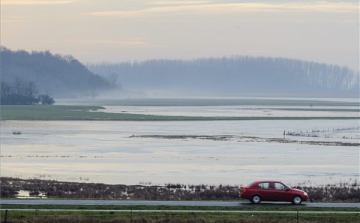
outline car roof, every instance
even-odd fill
[[[263,180],[261,181],[256,181],[256,183],[283,183],[280,181],[275,181],[271,180],[265,181],[267,180]]]

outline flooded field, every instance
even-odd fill
[[[266,179],[279,180],[292,184],[305,183],[315,185],[359,179],[359,120],[314,120],[232,121],[144,122],[86,121],[1,121],[1,175],[11,177],[48,179],[79,182],[99,182],[113,184],[162,184],[166,183],[211,184],[246,184],[252,181]],[[242,111],[249,112],[248,107],[213,107],[206,111],[204,107],[192,109],[192,107],[126,107],[115,106],[106,108],[105,112],[133,111],[133,109],[167,115],[176,113],[189,114],[193,110],[196,115],[208,113],[222,115],[230,109],[235,112]],[[328,111],[339,114],[336,116],[358,115],[357,111]],[[325,109],[357,109],[357,107],[325,107]],[[286,115],[286,110],[271,110]],[[301,115],[298,107],[286,107],[294,109]],[[311,111],[320,114],[324,111]],[[254,112],[263,112],[261,109]]]
[[[285,106],[200,106],[166,106],[168,107],[160,106],[104,106],[106,109],[101,112],[116,113],[126,113],[137,114],[152,115],[175,116],[191,116],[214,117],[340,117],[359,117],[360,108],[353,106],[349,106],[345,108],[340,108],[336,106],[318,106],[314,108],[310,106],[305,107],[303,106],[293,106],[289,107]]]

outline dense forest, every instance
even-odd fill
[[[326,96],[330,97],[347,96],[359,96],[359,73],[346,67],[284,58],[258,57],[238,56],[218,58],[205,58],[190,60],[151,60],[139,62],[129,62],[88,64],[87,67],[71,56],[54,55],[48,51],[42,52],[13,51],[1,46],[1,78],[3,82],[8,84],[12,83],[17,79],[36,84],[39,91],[56,98],[95,97],[102,93],[108,91],[107,95],[113,97],[121,96],[125,92],[132,92],[132,94],[143,92],[151,96],[171,97],[192,96],[208,96],[212,97],[231,96]],[[126,90],[121,92],[121,86]]]
[[[87,67],[92,71],[104,76],[113,75],[117,75],[125,89],[140,90],[150,93],[161,95],[166,92],[166,95],[177,94],[208,96],[327,96],[331,97],[336,96],[358,96],[359,88],[359,73],[345,67],[291,59],[281,58],[234,56],[233,57],[213,58],[208,58],[189,60],[151,60],[140,62],[133,62],[88,64]]]
[[[31,81],[29,82],[25,82],[17,78],[14,81],[9,83],[1,80],[1,97],[0,104],[5,105],[32,105],[42,103],[40,104],[47,105],[54,104],[55,100],[46,94],[40,94],[38,89],[35,83]]]
[[[76,59],[71,56],[54,55],[48,51],[43,52],[12,51],[4,47],[1,47],[1,77],[2,81],[9,83],[13,82],[16,78],[28,82],[34,82],[37,86],[39,91],[50,95],[57,98],[72,97],[94,97],[102,91],[113,88],[113,86],[103,77],[96,75],[90,71]]]

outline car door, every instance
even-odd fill
[[[290,190],[287,190],[287,187],[283,184],[279,182],[275,182],[273,183],[274,193],[274,200],[277,201],[291,201],[291,194]]]
[[[258,184],[258,190],[260,197],[261,195],[262,200],[267,201],[272,201],[274,198],[274,193],[272,185],[270,182],[262,182]]]

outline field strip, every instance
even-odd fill
[[[145,212],[168,213],[260,213],[287,214],[295,214],[299,213],[306,214],[360,214],[360,211],[305,211],[262,211],[240,210],[187,210],[131,210],[133,209],[127,210],[92,210],[58,209],[0,209],[0,211],[33,211],[56,212],[132,212],[141,213]]]
[[[97,205],[133,205],[156,206],[183,206],[192,207],[196,206],[219,207],[250,207],[254,205],[249,202],[243,202],[221,201],[162,201],[140,200],[38,200],[16,199],[10,200],[4,199],[0,199],[0,205],[6,205],[4,204],[13,205],[84,205],[88,206]],[[319,203],[305,202],[298,207],[306,207],[333,208],[360,208],[360,203]],[[271,202],[263,202],[257,206],[261,207],[265,207],[278,206],[285,207],[294,206],[289,202],[279,202],[275,203]]]

